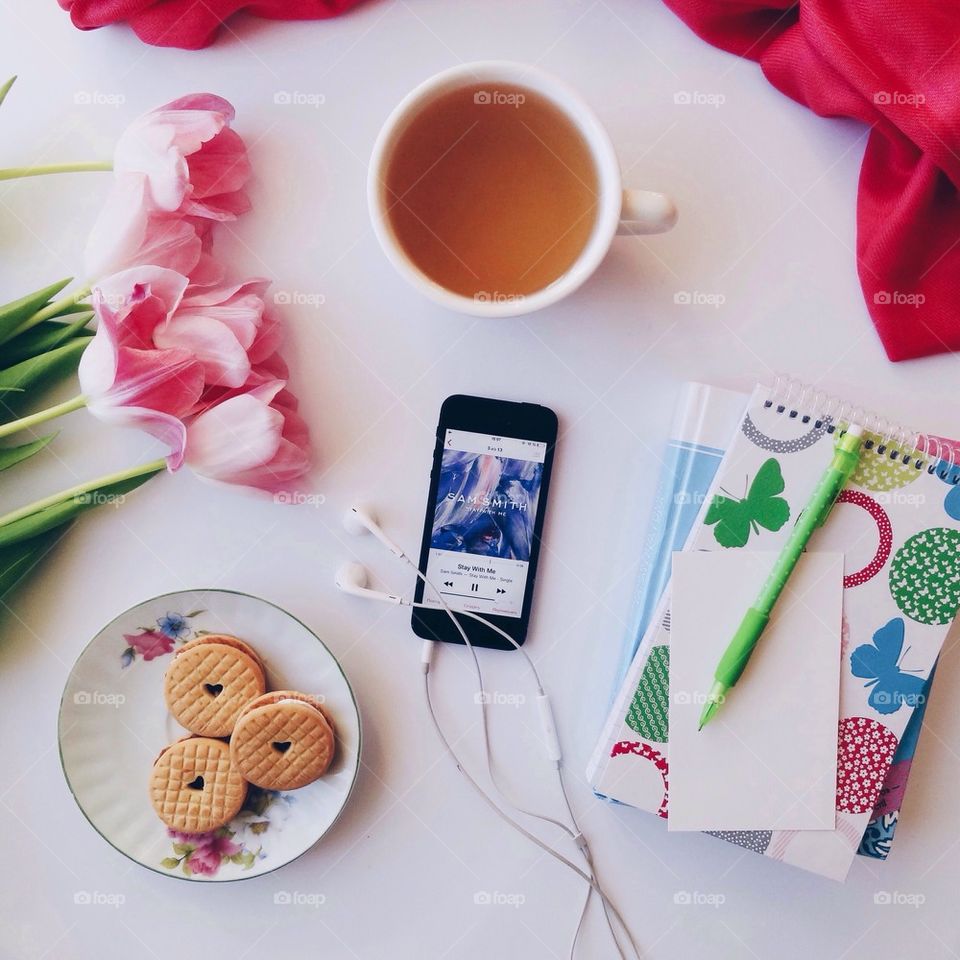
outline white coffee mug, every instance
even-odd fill
[[[454,67],[429,78],[409,93],[391,113],[376,140],[372,155],[367,184],[368,202],[374,231],[390,262],[411,285],[439,304],[459,312],[484,317],[504,317],[525,314],[553,304],[580,286],[600,264],[616,234],[653,234],[669,230],[678,219],[674,201],[662,193],[624,188],[618,162],[610,137],[586,102],[567,84],[534,67],[507,61],[482,61]],[[394,146],[412,119],[429,103],[444,93],[477,83],[521,86],[540,94],[557,106],[579,131],[591,151],[600,185],[595,225],[581,253],[564,274],[541,290],[506,300],[472,298],[448,290],[424,274],[407,255],[395,236],[387,214],[386,172]]]

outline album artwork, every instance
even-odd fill
[[[529,562],[538,499],[542,478],[543,464],[539,462],[445,449],[442,457],[431,543],[432,548]]]

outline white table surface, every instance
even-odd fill
[[[855,190],[866,130],[854,123],[819,119],[770,88],[756,66],[711,49],[653,0],[374,0],[341,20],[308,24],[242,23],[203,53],[149,48],[124,27],[80,34],[52,1],[1,2],[0,71],[21,76],[0,114],[0,165],[107,157],[118,131],[138,113],[189,91],[212,90],[232,100],[255,167],[254,212],[220,232],[219,249],[241,273],[270,275],[278,290],[318,296],[323,305],[287,308],[293,381],[313,430],[318,462],[310,482],[323,506],[284,508],[204,485],[186,473],[155,479],[121,508],[86,518],[10,602],[0,621],[0,836],[0,956],[21,958],[234,957],[565,957],[583,891],[578,881],[501,825],[468,789],[433,739],[419,691],[418,646],[403,612],[342,597],[333,588],[333,571],[345,557],[366,561],[386,588],[410,589],[410,577],[371,541],[349,540],[338,525],[342,509],[358,498],[375,505],[390,533],[413,549],[418,542],[436,412],[453,391],[529,399],[556,408],[563,425],[530,646],[553,696],[578,810],[602,871],[649,958],[958,956],[958,834],[953,792],[960,784],[960,720],[951,705],[960,675],[955,643],[947,643],[890,862],[856,861],[844,887],[698,835],[668,836],[662,820],[594,800],[581,775],[600,728],[622,637],[658,457],[681,381],[697,378],[740,388],[784,370],[930,431],[958,435],[955,357],[888,363],[863,306],[854,263]],[[191,886],[136,868],[91,831],[65,786],[56,749],[57,707],[68,669],[88,639],[119,611],[158,592],[215,585],[263,595],[312,625],[340,658],[360,698],[366,734],[362,773],[348,810],[321,845],[278,874],[238,884]],[[607,124],[631,184],[670,191],[682,211],[678,228],[664,237],[619,240],[596,276],[568,301],[531,318],[485,323],[452,315],[418,297],[389,268],[367,224],[364,165],[378,128],[395,102],[418,81],[459,61],[502,57],[537,63],[577,86]],[[0,184],[0,276],[4,300],[79,270],[85,233],[108,187],[108,174]],[[142,435],[108,430],[81,411],[66,419],[54,448],[3,481],[10,506],[152,454]],[[493,711],[497,754],[506,780],[529,801],[559,812],[536,747],[537,723],[530,700]],[[443,715],[471,761],[479,760],[472,680],[461,650],[444,650],[437,669]],[[532,695],[515,655],[484,655],[491,690]],[[604,928],[592,913],[582,957],[612,956]],[[320,907],[274,904],[278,890],[324,894]],[[675,305],[679,290],[723,295],[720,307]],[[721,106],[674,104],[678,90],[723,95]],[[276,105],[277,91],[323,95],[321,106]],[[123,895],[121,907],[75,904],[81,891]],[[523,895],[520,907],[475,904],[483,891]],[[882,891],[922,895],[920,906],[874,904]],[[683,892],[723,895],[719,906],[674,903]]]

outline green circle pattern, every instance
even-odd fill
[[[914,457],[905,465],[900,457],[892,460],[889,455],[890,442],[887,443],[887,448],[883,454],[877,453],[877,446],[881,443],[883,438],[873,432],[866,432],[863,439],[873,441],[873,445],[870,449],[864,448],[856,468],[851,477],[851,484],[877,492],[886,492],[906,486],[916,480],[923,471],[916,468]]]
[[[896,552],[890,568],[889,583],[891,594],[898,607],[908,617],[923,624],[948,624],[953,620],[960,605],[960,530],[939,527],[925,530],[909,538]]]

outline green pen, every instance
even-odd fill
[[[756,601],[747,611],[715,670],[714,681],[700,716],[699,729],[703,728],[715,714],[743,672],[782,592],[812,534],[824,523],[839,495],[855,469],[859,460],[863,431],[862,427],[852,424],[838,437],[831,462],[815,488],[808,503],[801,513],[764,584]]]

